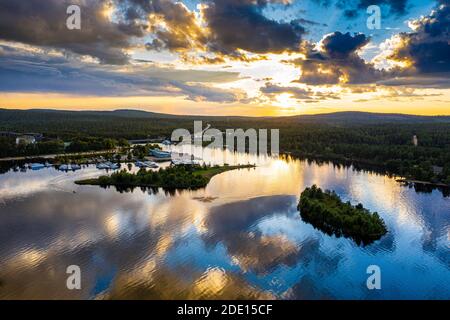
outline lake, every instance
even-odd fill
[[[236,164],[257,163],[256,168],[231,171],[215,176],[205,189],[186,191],[142,190],[138,188],[130,192],[119,192],[114,188],[105,189],[97,186],[76,186],[73,181],[103,174],[93,166],[67,173],[48,168],[36,171],[10,172],[0,175],[0,299],[217,299],[252,298],[257,299],[450,299],[450,199],[438,190],[423,193],[402,185],[392,177],[326,163],[322,164],[289,158],[271,158],[217,151],[207,156],[207,162]],[[297,206],[301,191],[314,184],[335,191],[344,201],[359,202],[372,211],[377,211],[386,223],[389,233],[369,246],[359,246],[350,239],[329,236],[302,221]],[[81,290],[68,290],[66,286],[66,267],[77,264],[81,270]],[[369,290],[366,285],[369,265],[378,265],[381,271],[381,290]]]

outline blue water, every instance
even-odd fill
[[[108,298],[166,299],[195,298],[356,299],[450,299],[450,199],[437,190],[422,193],[401,185],[392,177],[345,168],[290,159],[252,159],[245,155],[234,155],[234,163],[258,162],[257,168],[231,171],[215,176],[205,189],[195,191],[159,192],[155,193],[136,189],[132,192],[119,193],[114,188],[104,189],[93,186],[78,186],[73,183],[76,179],[99,176],[100,172],[93,166],[74,173],[63,173],[50,168],[37,171],[9,172],[0,176],[0,299],[55,298],[79,299]],[[329,236],[303,222],[297,210],[300,192],[313,184],[336,191],[344,201],[360,202],[372,211],[377,211],[387,224],[388,234],[369,246],[359,246],[350,239]],[[81,267],[82,289],[73,291],[66,288],[66,267],[75,264]],[[365,284],[369,275],[366,271],[369,265],[378,265],[381,271],[381,290],[369,290]]]

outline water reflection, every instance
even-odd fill
[[[286,159],[257,158],[240,154],[232,156],[234,163],[258,163],[258,168],[232,171],[214,177],[205,189],[192,191],[135,190],[127,193],[91,186],[77,186],[72,181],[101,174],[93,167],[74,173],[62,173],[52,169],[26,172],[9,172],[0,176],[0,298],[126,299],[225,298],[333,299],[340,298],[383,299],[404,298],[450,298],[450,266],[450,200],[436,190],[426,193],[418,193],[397,183],[393,178],[372,173],[354,171],[350,168]],[[380,240],[364,248],[359,247],[350,240],[325,235],[302,221],[296,208],[300,191],[313,184],[336,191],[344,201],[361,202],[372,211],[378,211],[388,225],[389,233]],[[377,264],[382,268],[383,290],[376,292],[368,291],[365,284],[367,278],[366,269],[369,264]],[[66,290],[66,267],[73,264],[80,265],[82,272],[82,291]]]

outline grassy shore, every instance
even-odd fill
[[[104,176],[94,179],[87,179],[74,182],[79,185],[87,185],[114,186],[124,188],[144,187],[153,188],[188,189],[193,189],[205,187],[214,176],[221,173],[232,170],[248,168],[254,168],[256,165],[237,165],[233,166],[226,165],[222,166],[182,166],[170,167],[156,171],[149,171],[142,169],[136,174],[129,173],[124,170],[114,173],[109,176]]]

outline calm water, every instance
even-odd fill
[[[63,173],[51,168],[38,171],[9,172],[0,176],[0,299],[51,298],[85,299],[112,298],[164,299],[191,298],[359,299],[450,298],[450,199],[437,190],[430,193],[418,193],[413,189],[402,186],[390,177],[325,164],[321,165],[298,160],[256,159],[248,155],[228,155],[227,163],[258,162],[258,168],[231,171],[214,177],[205,189],[172,193],[135,190],[128,194],[93,186],[76,186],[73,181],[82,178],[99,176],[99,171],[94,166],[75,173]],[[345,201],[362,202],[366,208],[379,212],[387,224],[389,233],[380,240],[367,247],[357,246],[352,240],[325,235],[302,221],[296,208],[300,192],[312,184],[335,190]],[[369,291],[366,286],[366,268],[373,264],[381,266],[382,290]],[[82,273],[82,290],[66,290],[66,268],[70,265],[79,265]],[[213,154],[208,157],[212,162],[222,162]]]

